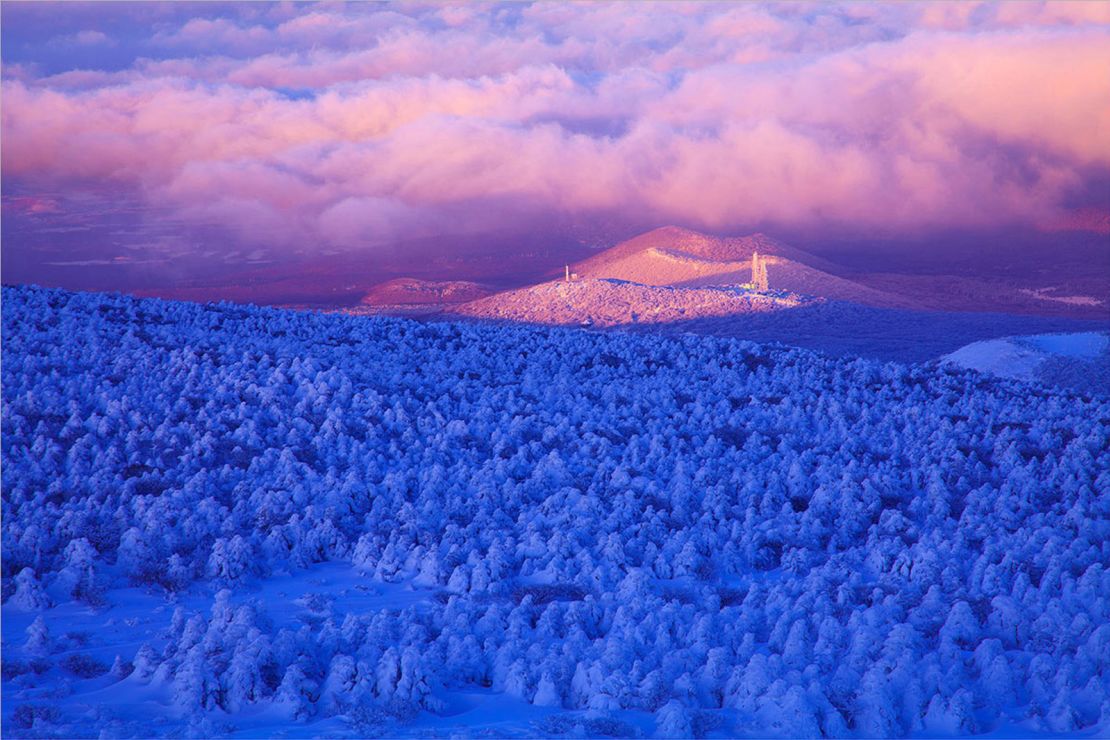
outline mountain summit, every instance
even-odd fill
[[[849,301],[879,306],[911,307],[911,302],[834,275],[832,265],[823,259],[761,233],[744,236],[719,237],[676,226],[665,226],[640,235],[573,265],[571,269],[582,278],[615,279],[650,285],[680,287],[701,287],[745,284],[751,282],[753,253],[765,258],[770,288],[822,298]]]
[[[881,306],[906,306],[909,302],[831,274],[826,261],[763,234],[729,237],[718,237],[671,225],[642,234],[568,267],[567,278],[499,293],[448,309],[469,316],[552,324],[579,324],[605,326],[636,323],[660,323],[784,310],[826,299],[832,299]],[[759,290],[753,282],[753,261],[756,255],[768,289]]]

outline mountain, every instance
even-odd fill
[[[1075,231],[1044,233],[1024,227],[992,231],[948,231],[893,240],[880,237],[859,239],[810,237],[796,246],[835,260],[834,274],[882,292],[894,294],[913,301],[926,310],[1000,313],[1106,321],[1110,318],[1110,241],[1105,234]]]
[[[785,244],[763,234],[735,237],[718,237],[674,226],[667,226],[645,233],[573,265],[571,269],[583,278],[610,278],[648,285],[695,287],[744,284],[751,280],[752,254],[758,253],[765,258],[771,288],[828,299],[852,301],[869,305],[892,307],[915,307],[915,302],[833,275],[834,266],[826,260]]]
[[[671,226],[652,230],[569,266],[574,275],[570,281],[558,280],[502,292],[448,309],[464,316],[554,324],[582,324],[604,326],[639,324],[660,324],[764,313],[811,304],[827,299],[884,307],[913,307],[911,302],[836,276],[827,261],[762,234],[739,237],[719,237]],[[753,255],[758,253],[766,266],[771,291],[751,290]]]
[[[263,304],[319,308],[355,308],[384,283],[398,279],[435,282],[473,281],[503,289],[532,284],[561,272],[566,261],[587,255],[592,251],[564,233],[538,230],[526,232],[496,231],[474,234],[457,234],[402,240],[332,254],[313,246],[272,263],[242,266],[224,265],[197,277],[184,270],[171,284],[134,289],[137,295],[194,301],[225,300]]]
[[[489,295],[492,291],[480,284],[469,281],[436,281],[411,278],[398,278],[377,285],[363,296],[359,304],[376,306],[393,305],[403,305],[450,304],[467,302]]]
[[[578,324],[604,326],[635,324],[659,324],[703,318],[768,312],[801,305],[811,299],[785,292],[759,293],[739,286],[687,287],[648,285],[609,278],[581,278],[571,281],[552,281],[516,290],[503,292],[459,306],[453,311],[465,316],[546,324]]]
[[[435,314],[453,306],[482,298],[491,294],[492,290],[478,283],[460,280],[448,281],[424,280],[416,278],[398,278],[378,284],[364,294],[357,305],[344,308],[341,312],[353,315],[389,314],[415,316]]]

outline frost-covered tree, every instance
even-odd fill
[[[286,670],[274,697],[274,704],[289,717],[295,719],[302,719],[311,715],[313,706],[318,697],[318,684],[308,676],[300,664],[294,662]]]
[[[205,710],[218,706],[223,698],[219,680],[207,659],[203,646],[196,644],[188,651],[173,675],[173,697],[175,702],[184,709],[192,712]]]
[[[26,631],[27,638],[24,644],[24,649],[27,654],[36,657],[43,657],[47,655],[52,651],[53,641],[42,615],[38,615]]]
[[[54,628],[50,602],[111,602],[130,586],[177,604],[134,657],[134,681],[161,684],[194,716],[238,716],[275,707],[293,722],[333,713],[360,728],[407,721],[448,693],[480,686],[540,705],[584,711],[586,732],[614,731],[622,710],[645,710],[676,732],[728,734],[713,722],[734,712],[750,735],[969,734],[1013,723],[1054,733],[1104,733],[1110,716],[1110,558],[1103,543],[1110,541],[1110,397],[997,380],[935,364],[879,363],[716,337],[584,332],[550,328],[341,316],[5,287],[4,297],[2,558],[5,609],[40,611]],[[311,595],[255,607],[243,601],[273,575],[312,580]],[[9,683],[46,688],[60,673],[24,673]],[[82,638],[59,629],[48,650],[68,650]],[[194,606],[214,588],[231,588],[200,614]],[[12,666],[33,651],[16,646]],[[332,578],[349,565],[354,582]]]
[[[26,611],[40,611],[47,608],[51,605],[49,597],[38,580],[33,569],[28,567],[21,570],[15,577],[15,592],[7,602],[7,606]]]
[[[143,643],[138,650],[132,662],[135,676],[141,681],[149,681],[157,668],[159,663],[157,655],[149,643]]]
[[[654,736],[658,738],[690,738],[694,736],[692,723],[689,709],[677,700],[671,700],[654,714],[656,726]]]
[[[103,585],[98,573],[98,553],[86,538],[82,537],[70,541],[63,553],[65,565],[58,575],[57,580],[63,592],[74,599],[95,604],[101,601],[103,594]]]

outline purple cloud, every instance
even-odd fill
[[[1110,210],[1096,195],[1110,168],[1110,11],[1097,3],[780,5],[594,3],[511,5],[130,5],[109,9],[100,21],[86,6],[4,7],[3,177],[21,193],[77,192],[118,193],[195,229],[218,229],[229,236],[229,251],[358,248],[409,236],[510,226],[569,215],[653,225],[666,221],[725,231],[757,227],[863,232],[1067,223],[1078,195],[1089,212]],[[30,40],[85,40],[69,46],[110,49],[100,66],[83,51],[71,60]]]

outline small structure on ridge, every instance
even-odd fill
[[[769,290],[769,286],[766,259],[761,257],[757,252],[753,252],[752,257],[752,269],[751,286],[754,290],[765,292]]]

